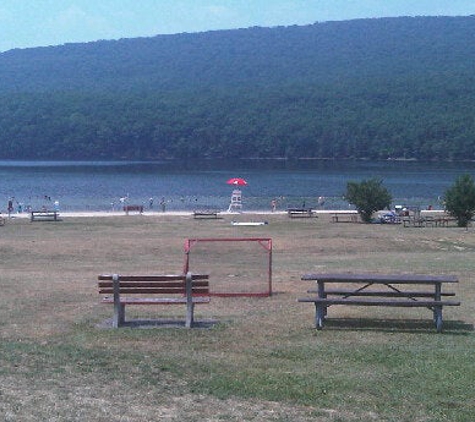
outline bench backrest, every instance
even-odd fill
[[[192,296],[209,296],[209,275],[187,273],[189,274],[169,275],[126,275],[110,274],[98,276],[99,294],[114,295],[114,280],[116,280],[116,285],[119,290],[118,294],[137,295],[177,295],[186,296],[186,282],[188,276],[191,289]]]

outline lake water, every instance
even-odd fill
[[[454,182],[457,176],[466,173],[475,176],[475,164],[445,163],[392,162],[303,161],[296,163],[269,161],[174,163],[140,162],[50,162],[0,161],[0,202],[0,212],[6,212],[8,199],[14,196],[16,205],[30,206],[35,209],[45,206],[51,209],[54,201],[58,201],[61,211],[105,211],[119,208],[121,198],[127,196],[129,204],[143,204],[149,209],[149,199],[153,197],[153,209],[158,211],[161,198],[165,198],[166,210],[191,210],[202,207],[227,209],[233,187],[225,183],[231,177],[243,177],[249,184],[242,188],[243,211],[269,210],[271,200],[277,198],[278,209],[283,210],[290,206],[302,206],[316,207],[319,195],[325,197],[324,209],[349,209],[349,204],[342,198],[348,181],[359,181],[373,177],[381,178],[393,196],[395,204],[425,208],[430,204],[436,209],[441,208],[440,197]]]

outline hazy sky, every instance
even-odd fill
[[[0,0],[0,52],[12,49],[108,39],[129,38],[162,34],[205,31],[209,30],[243,28],[254,26],[300,25],[331,20],[396,16],[428,16],[443,15],[450,16],[475,14],[475,0]]]

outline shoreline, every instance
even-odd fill
[[[151,217],[164,217],[168,216],[177,217],[193,217],[193,211],[168,211],[164,212],[156,211],[144,211],[143,213],[133,212],[127,214],[123,211],[65,211],[63,212],[59,211],[58,215],[63,218],[118,217],[138,216]],[[287,210],[281,210],[273,211],[267,210],[254,210],[250,211],[234,212],[222,211],[218,211],[218,215],[225,216],[266,215],[266,216],[275,215],[287,215]],[[357,214],[357,211],[353,209],[345,210],[344,209],[320,210],[317,209],[313,211],[318,215],[341,214]],[[14,213],[10,217],[5,213],[0,213],[0,217],[7,219],[30,218],[30,212]],[[444,212],[444,210],[421,210],[421,213],[431,213],[435,214]],[[379,212],[386,212],[384,209]]]

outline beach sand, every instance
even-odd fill
[[[146,210],[141,214],[134,212],[127,214],[123,211],[60,211],[59,214],[61,218],[98,217],[124,217],[136,215],[140,215],[146,217],[156,217],[175,216],[179,217],[188,216],[193,217],[193,211],[166,211],[168,212],[150,211]],[[219,216],[233,216],[260,215],[264,216],[277,215],[286,215],[288,211],[284,210],[271,211],[263,210],[257,210],[237,212],[230,212],[226,211],[219,212]],[[345,214],[358,212],[355,210],[345,210],[341,209],[325,210],[318,210],[314,210],[316,215],[324,215],[345,213]],[[12,214],[10,218],[30,218],[30,213],[26,212]],[[435,214],[445,212],[442,210],[421,210],[422,214],[426,213]],[[5,219],[9,216],[5,213],[0,213]],[[383,213],[388,211],[379,211]]]

